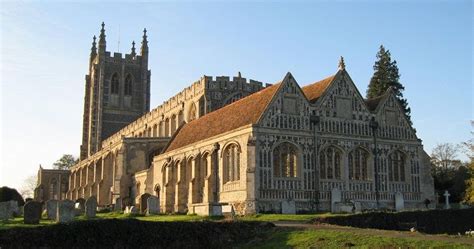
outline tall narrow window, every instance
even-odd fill
[[[50,183],[49,196],[49,198],[54,200],[58,200],[58,185],[56,179],[52,179]]]
[[[273,156],[274,176],[277,177],[298,177],[298,169],[297,165],[298,161],[298,150],[296,146],[292,144],[287,142],[283,142],[283,143],[279,145],[275,148],[273,152]]]
[[[129,73],[129,76],[128,74],[125,80],[124,93],[125,96],[132,96],[132,84],[133,82],[132,77]]]
[[[396,151],[389,155],[389,180],[392,181],[405,181],[405,156],[402,152],[398,151]]]
[[[369,179],[368,172],[368,162],[369,154],[367,150],[359,147],[354,150],[350,152],[348,157],[349,165],[349,179],[354,180],[367,180]]]
[[[320,152],[319,161],[320,171],[320,175],[321,179],[341,179],[341,169],[342,151],[334,146],[329,146]]]
[[[111,94],[119,94],[119,81],[118,74],[116,73],[112,76],[111,83]]]
[[[232,181],[236,181],[240,180],[240,150],[237,144],[231,144],[225,148],[223,156],[224,164],[224,183]]]

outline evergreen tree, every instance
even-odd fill
[[[367,98],[369,99],[377,97],[382,95],[391,86],[404,111],[411,125],[411,119],[410,115],[411,111],[409,107],[407,101],[403,96],[404,87],[399,81],[400,76],[396,60],[392,61],[390,51],[385,49],[382,44],[376,56],[377,60],[374,65],[374,73],[370,81],[367,91]]]

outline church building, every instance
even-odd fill
[[[135,51],[135,42],[124,59],[120,53],[111,54],[106,50],[105,29],[102,23],[98,50],[94,38],[91,51],[89,72],[86,76],[82,143],[79,163],[71,168],[68,177],[65,198],[73,200],[95,196],[100,206],[117,205],[146,205],[146,197],[155,196],[159,198],[160,211],[164,213],[193,213],[205,215],[216,215],[233,209],[239,214],[268,213],[293,213],[323,211],[335,212],[384,208],[397,210],[423,208],[425,199],[434,200],[434,186],[430,171],[430,159],[391,89],[375,99],[364,99],[356,87],[345,67],[342,56],[337,70],[333,75],[314,83],[300,85],[291,73],[286,73],[281,81],[269,84],[243,78],[241,74],[231,78],[203,76],[182,91],[150,111],[150,80],[151,72],[148,68],[148,43],[145,29],[139,55]],[[44,195],[53,183],[39,180],[36,199],[44,200]],[[54,170],[45,172],[54,176]]]

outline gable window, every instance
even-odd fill
[[[118,96],[119,92],[119,81],[118,74],[116,73],[112,76],[111,83],[111,94],[117,94]]]
[[[132,86],[133,80],[131,75],[130,74],[128,75],[127,76],[125,80],[124,93],[125,96],[132,96]]]
[[[237,181],[240,180],[240,150],[237,144],[231,144],[225,148],[223,156],[224,169],[223,174],[224,172],[224,183],[233,181]]]
[[[349,165],[349,179],[354,180],[367,180],[369,179],[368,170],[368,164],[369,154],[367,150],[359,147],[354,150],[350,152],[348,157]]]
[[[298,160],[298,150],[296,146],[288,142],[284,142],[279,145],[273,150],[273,155],[274,177],[298,177],[298,170],[297,166]]]
[[[396,151],[389,155],[389,180],[392,181],[398,181],[400,182],[405,181],[405,156],[402,152],[398,151]]]
[[[320,173],[321,179],[341,179],[341,169],[342,151],[336,147],[334,146],[328,146],[328,147],[321,151],[319,158],[320,166]]]

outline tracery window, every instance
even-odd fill
[[[273,150],[273,157],[274,177],[298,177],[298,167],[297,169],[298,161],[298,150],[296,146],[288,142],[284,142],[279,145]]]
[[[125,80],[124,93],[125,96],[132,96],[132,86],[133,80],[131,75],[130,74],[128,75],[127,76]]]
[[[240,150],[237,144],[230,144],[225,148],[223,156],[224,164],[224,183],[233,181],[237,181],[240,180]]]
[[[328,147],[321,151],[319,158],[320,166],[320,175],[321,179],[341,179],[341,169],[342,151],[334,146],[328,146]]]
[[[50,199],[57,200],[58,198],[58,188],[57,184],[58,186],[56,179],[52,179],[50,183],[49,196]]]
[[[398,151],[396,151],[389,155],[389,180],[392,181],[405,181],[405,156],[402,152]]]
[[[111,83],[111,94],[119,94],[119,81],[118,74],[116,73],[112,76]]]
[[[348,157],[349,165],[349,179],[354,180],[368,180],[369,178],[368,167],[369,156],[369,152],[365,149],[359,147],[354,150],[350,152]]]

